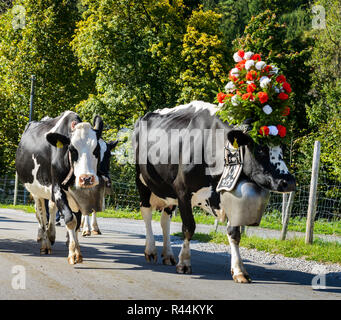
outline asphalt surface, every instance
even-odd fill
[[[36,243],[37,225],[35,215],[7,209],[0,209],[0,299],[22,299],[81,300],[85,299],[96,300],[102,299],[127,300],[185,300],[275,299],[286,300],[341,299],[341,277],[335,274],[326,276],[325,287],[313,290],[312,284],[315,274],[282,268],[269,263],[258,263],[249,259],[243,261],[253,281],[251,284],[235,284],[230,274],[230,256],[198,250],[195,245],[191,251],[193,274],[189,275],[176,274],[174,266],[162,266],[160,255],[157,264],[149,264],[144,259],[144,245],[145,241],[143,221],[131,221],[116,219],[98,219],[102,235],[87,237],[79,236],[81,249],[84,260],[81,264],[71,265],[67,263],[67,249],[65,243],[66,229],[58,226],[56,241],[52,249],[52,255],[39,255],[40,244]],[[161,240],[159,224],[154,223],[157,240]],[[174,244],[173,249],[176,258],[180,250],[180,244]],[[161,255],[162,242],[157,241],[158,251]],[[173,224],[170,233],[177,231],[178,225]]]

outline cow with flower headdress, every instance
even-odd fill
[[[237,65],[229,72],[230,81],[225,85],[225,92],[218,93],[217,98],[218,105],[198,101],[168,109],[161,109],[148,113],[136,122],[133,137],[136,165],[136,182],[141,201],[141,212],[146,225],[146,241],[145,256],[148,261],[157,261],[157,255],[151,222],[153,209],[162,210],[161,222],[164,238],[164,243],[162,255],[164,264],[176,264],[170,243],[169,231],[170,214],[177,205],[182,219],[184,240],[176,268],[178,273],[191,273],[190,241],[195,231],[195,223],[192,211],[193,207],[198,207],[218,217],[227,215],[228,219],[227,235],[231,246],[231,271],[234,282],[243,283],[251,281],[239,254],[240,227],[247,225],[259,225],[271,191],[284,193],[295,191],[295,180],[284,162],[281,146],[289,136],[288,117],[290,113],[289,100],[291,87],[275,65],[265,63],[259,54],[240,50],[233,55]]]

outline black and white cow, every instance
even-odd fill
[[[104,211],[105,203],[105,196],[111,194],[111,180],[109,172],[110,170],[110,164],[111,152],[115,147],[119,141],[111,141],[107,143],[102,139],[99,140],[100,148],[100,162],[99,169],[100,183],[90,190],[95,196],[95,200],[99,205],[97,209],[93,206],[91,206],[91,202],[86,201],[88,208],[83,210],[89,210],[87,214],[82,214],[82,219],[81,223],[82,233],[83,236],[97,235],[101,234],[99,227],[97,222],[96,211]],[[90,219],[89,214],[91,214],[91,224]]]
[[[73,264],[83,262],[76,231],[79,227],[82,209],[86,204],[93,188],[100,184],[101,180],[98,173],[99,168],[100,150],[99,140],[101,136],[103,126],[101,117],[95,117],[95,130],[88,122],[82,122],[79,116],[71,111],[66,111],[61,116],[54,118],[46,118],[42,121],[32,122],[27,125],[23,134],[16,153],[16,168],[19,178],[26,188],[33,196],[36,206],[36,214],[39,225],[37,241],[41,241],[41,253],[51,253],[51,245],[55,240],[55,216],[57,208],[63,214],[70,241],[69,246],[68,263]],[[50,208],[50,219],[47,227],[45,203],[44,199],[48,199]],[[93,201],[100,206],[94,196]]]
[[[141,202],[141,212],[146,225],[146,241],[145,256],[148,261],[156,261],[157,255],[151,222],[153,209],[163,209],[178,206],[182,220],[182,228],[184,240],[176,269],[178,273],[191,273],[190,242],[195,230],[195,223],[192,211],[193,207],[198,206],[210,213],[217,216],[222,216],[230,210],[230,203],[226,199],[227,192],[217,193],[216,188],[224,169],[224,148],[229,140],[230,144],[236,144],[243,149],[243,165],[239,180],[247,183],[248,187],[281,192],[289,192],[295,190],[295,179],[289,172],[283,160],[281,149],[277,147],[271,148],[256,144],[247,133],[236,129],[221,121],[216,114],[218,107],[198,100],[188,104],[169,109],[162,109],[148,113],[136,122],[133,138],[136,166],[136,182]],[[250,278],[244,267],[239,253],[240,227],[233,225],[229,221],[227,233],[231,248],[231,271],[233,278],[236,282],[250,282]],[[160,220],[164,237],[164,243],[162,255],[164,264],[175,264],[175,260],[171,249],[169,232],[170,224],[170,217],[164,209]]]

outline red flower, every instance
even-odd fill
[[[230,80],[235,82],[239,79],[238,78],[230,74],[229,77]]]
[[[249,100],[253,101],[254,99],[254,97],[251,92],[247,93],[246,93],[242,95],[242,99],[245,100],[249,99]]]
[[[257,77],[257,72],[253,70],[249,71],[246,75],[246,80],[252,81],[256,79]]]
[[[283,88],[287,93],[291,93],[292,90],[290,84],[286,82],[285,81],[282,85]]]
[[[251,59],[257,61],[255,60],[261,61],[261,56],[258,54],[254,54],[251,58]]]
[[[243,61],[238,62],[235,67],[239,69],[240,70],[242,70],[245,66],[245,64],[246,60],[241,60]]]
[[[286,79],[284,75],[281,75],[277,77],[276,80],[278,83],[282,83],[286,82]]]
[[[269,65],[268,65],[264,68],[264,72],[269,73],[272,69],[273,68]]]
[[[278,98],[281,100],[287,100],[289,97],[286,93],[282,92],[278,95]]]
[[[247,92],[251,93],[255,91],[256,87],[257,86],[253,83],[249,84],[248,84],[247,88]]]
[[[222,92],[221,92],[217,94],[217,99],[219,103],[224,103],[224,101],[227,96],[227,95]]]
[[[244,50],[239,50],[238,53],[238,54],[242,59],[244,56]]]
[[[269,135],[270,130],[269,129],[267,126],[262,126],[259,131],[260,134],[264,136],[265,136]]]
[[[282,138],[286,136],[286,127],[285,127],[281,125],[277,125],[278,133],[278,135]]]
[[[268,94],[265,92],[258,92],[257,97],[258,95],[259,100],[262,104],[268,101]]]
[[[288,116],[290,113],[290,108],[287,106],[285,106],[285,108],[282,113],[282,116]]]

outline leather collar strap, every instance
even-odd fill
[[[63,186],[64,184],[64,186],[68,183],[72,176],[74,172],[74,170],[71,157],[71,153],[72,152],[68,151],[68,156],[70,168],[70,170],[67,176],[62,183]]]

